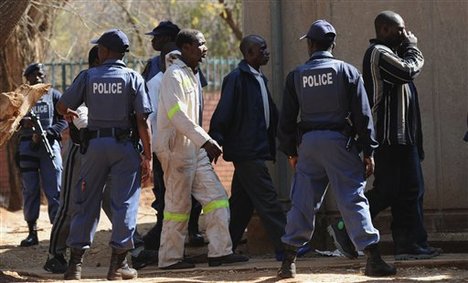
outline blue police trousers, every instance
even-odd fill
[[[140,156],[130,141],[117,142],[113,137],[91,139],[87,152],[83,155],[80,170],[80,179],[74,184],[71,198],[74,203],[75,207],[72,217],[69,236],[67,240],[67,245],[72,248],[87,249],[91,245],[99,219],[104,186],[109,177],[110,206],[112,213],[112,232],[110,244],[113,248],[131,250],[134,246],[132,237],[136,229],[136,222],[141,186]]]
[[[287,215],[287,223],[285,229],[285,234],[282,238],[283,243],[297,247],[301,246],[311,239],[315,226],[315,217],[324,199],[328,183],[330,183],[330,189],[334,195],[340,212],[345,223],[349,236],[358,250],[362,250],[369,245],[379,242],[379,233],[372,224],[368,202],[364,195],[364,190],[366,182],[364,176],[364,166],[355,146],[353,145],[350,152],[345,149],[347,137],[336,131],[311,131],[304,134],[298,150],[298,161],[292,185],[291,196],[292,206]]]
[[[21,140],[19,147],[21,176],[23,187],[24,218],[28,222],[33,222],[37,220],[39,216],[40,206],[40,188],[42,187],[48,202],[48,209],[49,219],[52,224],[59,206],[60,188],[62,168],[62,162],[60,144],[55,140],[51,146],[55,156],[53,164],[44,147],[41,143],[36,150],[32,149],[31,140]]]

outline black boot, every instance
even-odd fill
[[[83,256],[85,251],[84,249],[74,248],[70,248],[71,252],[69,264],[67,269],[64,274],[64,279],[67,280],[80,280],[81,278],[81,273],[83,260]]]
[[[32,222],[27,222],[28,225],[29,233],[26,239],[22,240],[20,244],[21,247],[27,247],[35,245],[38,245],[38,243],[37,228],[36,221],[30,221]]]
[[[364,249],[364,253],[366,254],[367,258],[367,262],[365,270],[365,275],[375,277],[388,276],[396,274],[396,268],[392,265],[387,264],[381,257],[379,249],[377,244],[371,244]]]
[[[289,245],[284,244],[284,255],[281,267],[278,271],[277,275],[281,278],[294,278],[296,275],[296,267],[295,263],[297,254],[297,248]]]
[[[137,278],[137,271],[134,269],[129,267],[126,260],[127,250],[112,248],[112,254],[108,273],[107,278],[109,280],[124,280]]]

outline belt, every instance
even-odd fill
[[[89,131],[88,135],[89,139],[99,138],[112,137],[120,137],[125,136],[129,137],[131,133],[131,130],[127,129],[113,128],[104,128],[97,130],[93,131]]]

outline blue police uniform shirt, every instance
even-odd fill
[[[67,123],[63,120],[64,121],[59,121],[58,113],[55,112],[54,103],[60,99],[61,93],[57,90],[53,88],[50,88],[47,94],[43,95],[30,110],[35,113],[39,120],[41,124],[43,129],[47,131],[49,129],[53,127],[57,128],[53,130],[57,135],[67,127]],[[20,132],[21,136],[30,136],[33,134],[33,130],[30,128],[22,128]],[[59,123],[61,125],[54,126]],[[27,116],[30,116],[29,112]]]
[[[297,155],[297,148],[298,142],[297,129],[302,133],[313,130],[334,130],[341,131],[347,126],[346,117],[351,114],[355,130],[359,137],[359,141],[363,146],[365,155],[371,155],[376,145],[372,116],[362,78],[357,69],[348,63],[335,59],[331,53],[326,51],[319,51],[314,53],[308,61],[288,74],[286,81],[285,92],[279,126],[278,137],[280,142],[279,149],[288,155]],[[297,118],[299,114],[299,122]]]
[[[149,60],[145,69],[142,75],[146,81],[149,81],[150,80],[156,75],[163,70],[161,70],[160,60],[160,56],[155,56],[155,57]]]
[[[89,110],[88,117],[88,128],[93,130],[103,128],[117,128],[128,129],[132,127],[130,119],[131,113],[144,114],[152,113],[150,100],[145,88],[145,82],[141,75],[133,70],[126,67],[125,63],[121,60],[113,60],[109,59],[99,66],[92,68],[81,74],[62,96],[61,100],[64,105],[72,109],[76,109],[84,101]]]
[[[311,129],[340,129],[344,128],[346,116],[349,108],[346,97],[348,93],[344,84],[346,73],[344,69],[346,66],[343,62],[332,58],[329,52],[323,51],[314,53],[311,60],[305,64],[298,67],[295,78],[295,82],[300,109],[300,120],[308,124]]]

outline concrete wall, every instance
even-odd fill
[[[468,77],[467,73],[468,65],[468,1],[423,1],[301,1],[296,0],[280,1],[249,1],[244,2],[244,34],[259,34],[265,37],[272,53],[271,62],[264,71],[270,79],[270,84],[277,103],[281,105],[281,94],[285,76],[295,66],[304,62],[307,58],[306,43],[297,39],[306,32],[311,23],[318,19],[325,19],[331,22],[337,30],[337,46],[334,53],[336,57],[346,60],[361,69],[363,55],[368,45],[368,40],[375,36],[373,22],[376,15],[382,10],[393,10],[404,17],[407,29],[413,32],[418,38],[418,45],[425,57],[425,66],[422,73],[415,81],[419,91],[426,157],[423,166],[426,187],[425,204],[427,228],[432,232],[463,232],[468,234],[468,144],[461,140],[467,128],[466,121],[468,106]],[[280,168],[276,165],[272,170],[282,198],[288,197],[289,185],[290,169],[286,175],[284,167]],[[325,210],[330,216],[337,213],[333,201],[328,200]],[[279,21],[280,31],[272,32]],[[278,7],[281,17],[274,16]],[[284,162],[281,152],[279,163]]]

